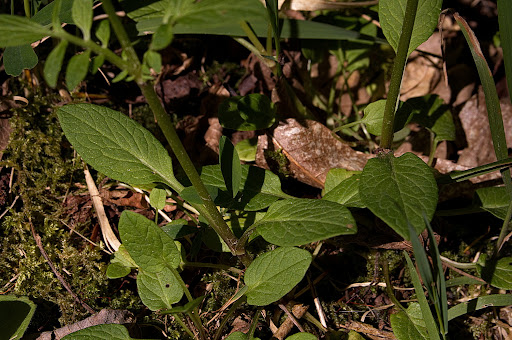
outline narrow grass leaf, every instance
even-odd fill
[[[130,211],[125,210],[121,215],[118,228],[122,242],[131,257],[136,264],[147,272],[157,272],[168,266],[177,268],[181,261],[181,255],[173,240],[159,227],[152,221],[141,215]]]
[[[412,224],[416,233],[420,233],[425,227],[423,217],[424,213],[429,220],[433,217],[437,204],[437,185],[431,169],[419,158],[411,153],[407,153],[397,158],[390,154],[369,160],[362,173],[359,188],[359,193],[363,202],[374,214],[380,218],[405,239],[409,239],[408,222]]]
[[[50,53],[46,59],[44,66],[44,72],[43,74],[46,82],[51,88],[55,88],[57,84],[58,76],[61,70],[65,54],[68,44],[67,40],[62,40]]]
[[[183,306],[177,306],[165,311],[165,314],[183,313],[187,313],[191,312],[195,308],[199,306],[202,302],[206,296],[201,296],[197,298],[196,298],[191,301],[190,301]]]
[[[512,305],[512,294],[494,294],[476,298],[459,304],[453,307],[448,310],[448,320],[452,320],[458,317],[484,308],[491,307],[499,307]]]
[[[455,12],[454,16],[462,31],[470,48],[479,76],[484,91],[489,123],[490,127],[493,144],[497,160],[502,160],[508,158],[508,151],[506,141],[502,114],[500,104],[492,74],[481,50],[480,45],[474,33],[471,29],[466,21]],[[510,170],[508,169],[503,171],[502,176],[509,193],[512,195],[512,184]]]
[[[58,111],[59,121],[67,138],[87,163],[110,178],[135,185],[144,185],[161,182],[169,185],[179,192],[183,187],[175,178],[172,171],[172,161],[166,150],[150,132],[120,112],[103,107],[90,104],[74,104],[61,107]]]
[[[302,199],[295,198],[293,199],[287,199],[276,202],[271,205],[264,217],[255,224],[257,232],[267,241],[274,244],[282,246],[298,246],[340,235],[348,235],[357,233],[356,222],[348,209],[337,203],[324,200]]]
[[[85,328],[67,335],[62,338],[62,340],[89,340],[93,339],[98,340],[131,340],[134,338],[131,338],[128,331],[125,326],[118,324],[103,324]]]
[[[421,278],[428,292],[431,299],[433,298],[433,293],[432,286],[433,288],[434,279],[430,263],[428,259],[427,254],[424,248],[421,244],[415,231],[409,223],[410,240],[413,247],[414,256],[416,261],[416,264],[420,273]]]
[[[65,77],[66,85],[70,91],[74,90],[78,86],[81,81],[85,79],[89,68],[89,64],[90,50],[86,50],[84,53],[78,54],[72,57],[69,61],[66,69],[66,73]]]
[[[409,46],[408,55],[430,37],[437,25],[439,16],[441,11],[442,0],[419,0],[414,26]],[[379,19],[385,37],[396,52],[397,50],[404,19],[406,5],[408,0],[379,0]]]
[[[12,295],[0,295],[0,328],[2,331],[2,339],[21,339],[23,335],[28,327],[36,309],[36,305],[26,297],[19,297]]]
[[[234,197],[238,194],[240,188],[242,172],[241,167],[240,160],[237,153],[235,148],[231,142],[226,136],[222,136],[219,142],[219,161],[221,170],[225,185],[229,193]]]
[[[137,277],[137,290],[142,301],[150,310],[154,311],[166,308],[172,308],[172,304],[179,302],[184,294],[183,289],[175,276],[175,273],[169,268],[165,267],[157,272],[146,271],[140,268]]]
[[[421,284],[420,279],[413,264],[411,259],[407,253],[408,252],[402,251],[406,259],[409,271],[415,290],[418,301],[428,334],[430,340],[440,340],[439,331],[432,314]]]
[[[427,340],[429,339],[427,331],[419,303],[411,303],[408,307],[406,312],[402,311],[399,312],[390,316],[390,320],[392,328],[394,334],[398,340],[407,340],[416,339]]]
[[[91,0],[74,0],[72,7],[72,17],[74,22],[76,26],[80,28],[83,34],[84,40],[90,40],[90,33],[92,25],[93,13],[93,7],[92,9],[93,1]]]
[[[41,39],[46,36],[50,35],[51,32],[43,26],[25,17],[4,14],[0,14],[0,47],[18,46],[31,43]]]
[[[498,14],[499,30],[500,34],[501,44],[503,51],[504,64],[509,93],[509,97],[512,98],[512,20],[510,20],[510,13],[512,13],[512,1],[508,0],[497,0]]]
[[[311,254],[307,251],[302,249],[291,247],[280,247],[275,250],[262,254],[255,259],[247,269],[244,277],[244,281],[248,289],[246,293],[248,304],[253,305],[262,306],[270,304],[280,299],[302,280],[312,260]]]
[[[12,76],[19,76],[24,69],[31,69],[36,66],[38,62],[38,58],[36,54],[32,48],[30,44],[23,44],[18,46],[12,46],[8,47],[4,50],[3,59],[5,70],[6,73]]]

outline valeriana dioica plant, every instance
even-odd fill
[[[183,267],[203,265],[244,275],[238,291],[232,298],[228,317],[243,302],[256,306],[265,306],[280,300],[303,279],[312,261],[312,255],[300,246],[332,237],[357,233],[356,221],[347,207],[367,208],[405,239],[412,241],[422,277],[435,309],[436,321],[425,298],[392,318],[398,339],[407,339],[409,328],[423,338],[444,338],[448,331],[448,320],[463,312],[447,310],[445,285],[439,252],[435,246],[431,254],[434,265],[430,266],[426,255],[418,245],[416,236],[429,225],[437,206],[438,184],[430,167],[411,152],[397,158],[392,152],[393,133],[411,121],[421,122],[432,132],[432,150],[440,141],[454,139],[453,120],[438,97],[414,98],[404,103],[399,101],[400,87],[408,55],[432,34],[439,16],[442,0],[380,0],[379,13],[384,35],[396,53],[387,100],[369,104],[360,123],[366,124],[370,133],[381,136],[381,150],[376,158],[370,159],[362,172],[341,180],[319,200],[294,198],[284,193],[278,176],[267,170],[241,164],[237,151],[226,137],[220,139],[218,165],[204,166],[199,174],[186,152],[154,89],[154,76],[161,68],[160,50],[171,44],[175,33],[205,33],[247,35],[250,41],[235,36],[237,41],[254,52],[280,77],[280,38],[286,34],[286,25],[280,26],[277,0],[265,0],[266,8],[258,0],[157,1],[147,6],[124,0],[128,16],[135,21],[140,32],[153,32],[150,44],[140,59],[110,0],[102,0],[102,7],[108,18],[93,26],[93,0],[57,0],[46,7],[33,19],[0,14],[0,46],[8,49],[31,50],[30,43],[48,36],[58,41],[44,64],[44,77],[49,86],[56,87],[67,49],[71,43],[84,49],[69,60],[65,73],[66,86],[72,89],[106,61],[119,68],[119,74],[113,81],[134,81],[139,87],[168,143],[187,178],[178,180],[175,175],[171,158],[162,144],[146,129],[123,114],[105,107],[84,103],[66,105],[58,109],[59,121],[69,141],[86,162],[108,177],[151,192],[150,203],[154,209],[163,209],[167,196],[180,197],[198,216],[200,228],[189,230],[177,220],[162,228],[143,216],[129,211],[123,212],[118,227],[122,244],[116,252],[106,274],[111,278],[123,277],[136,268],[138,290],[141,300],[150,310],[173,315],[189,336],[205,339],[210,336],[203,327],[198,308],[205,296],[193,296],[180,274]],[[277,119],[276,108],[266,96],[254,95],[228,98],[220,107],[219,120],[224,127],[243,131],[270,128]],[[181,235],[193,233],[212,248],[229,252],[239,259],[239,267],[189,262],[183,246],[176,240]],[[504,159],[500,136],[496,152],[500,162],[460,174],[451,174],[444,180],[455,181],[510,166],[510,161]],[[129,338],[126,328],[116,325],[101,325],[81,331],[81,335],[103,338],[115,334],[119,338]],[[260,236],[272,246],[254,258],[245,250],[254,235]],[[234,333],[229,339],[252,339],[260,315],[256,312],[249,334]],[[423,290],[410,258],[406,256],[416,290],[419,296]],[[511,280],[497,278],[491,273],[487,280],[496,286],[509,287]],[[122,48],[120,55],[109,50],[112,30]],[[493,273],[501,274],[510,268],[510,262],[499,261],[494,264]],[[80,36],[71,35],[62,27],[63,23],[74,24],[81,32]],[[310,116],[296,95],[290,92],[299,112],[305,117]],[[266,48],[259,41],[262,25],[269,30]],[[340,30],[338,38],[358,40],[356,33]],[[213,338],[221,338],[226,318]],[[511,214],[509,207],[504,226],[505,231]],[[474,265],[485,273],[486,263]],[[183,317],[192,321],[195,327],[190,327]],[[209,22],[205,17],[216,18],[217,22]],[[184,295],[187,302],[178,306]],[[469,34],[466,26],[462,23],[465,35]],[[284,82],[287,92],[293,90]],[[510,181],[504,180],[509,191]]]

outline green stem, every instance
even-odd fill
[[[476,267],[476,263],[460,263],[452,260],[443,256],[440,256],[440,258],[443,262],[447,263],[456,268],[463,269],[475,269]]]
[[[503,224],[498,238],[497,245],[493,254],[494,258],[497,258],[502,247],[506,236],[507,236],[511,218],[512,218],[512,199],[509,204],[509,206],[507,210],[507,214],[503,222]]]
[[[193,333],[186,325],[182,319],[177,315],[177,314],[173,315],[173,316],[178,324],[180,325],[191,338],[193,338],[195,337]]]
[[[128,65],[123,69],[128,71],[131,75],[135,77],[137,84],[141,85],[143,81],[142,75],[142,71],[139,59],[132,45],[132,43],[121,21],[117,15],[114,7],[112,4],[111,0],[103,0],[102,5],[105,12],[108,16],[113,29],[123,49],[126,54],[128,61]]]
[[[258,307],[256,311],[255,315],[253,319],[249,330],[247,333],[248,339],[250,340],[254,339],[254,335],[256,328],[257,327],[260,314],[263,309],[263,307]]]
[[[207,190],[190,158],[189,157],[173,125],[169,116],[165,111],[154,89],[153,85],[147,83],[140,86],[141,90],[153,113],[171,148],[190,181],[201,198],[203,205],[194,205],[195,208],[207,219],[211,226],[224,241],[229,248],[233,255],[241,255],[241,259],[247,266],[250,262],[250,258],[246,256],[244,248],[236,250],[237,239],[222,217]]]
[[[393,66],[389,89],[384,113],[380,147],[384,149],[390,149],[392,144],[393,138],[394,117],[400,93],[402,79],[408,55],[408,51],[419,0],[408,0],[407,2],[402,29],[396,55]]]
[[[24,9],[26,17],[29,18],[31,17],[31,13],[30,2],[29,0],[25,0],[23,1],[24,3]]]
[[[197,313],[197,308],[192,312],[188,312],[187,314],[194,323],[198,329],[199,333],[200,339],[205,340],[207,339],[207,335],[206,334],[203,325],[202,327],[202,323]]]
[[[253,31],[249,26],[246,21],[241,21],[240,24],[241,27],[247,35],[247,36],[251,42],[260,52],[260,53],[264,53],[266,51],[265,49]]]
[[[382,268],[383,272],[383,276],[386,284],[386,291],[388,295],[388,296],[395,305],[395,306],[399,308],[403,311],[406,312],[406,310],[403,306],[398,300],[394,294],[392,285],[389,274],[389,269],[388,265],[387,260],[383,259],[380,261]]]

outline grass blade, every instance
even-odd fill
[[[512,20],[510,20],[510,13],[512,13],[512,1],[508,0],[498,0],[497,4],[498,8],[498,15],[500,34],[501,40],[501,44],[503,51],[504,61],[507,83],[508,85],[509,97],[512,98]]]

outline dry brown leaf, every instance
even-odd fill
[[[478,95],[473,96],[464,106],[460,112],[459,116],[467,141],[467,147],[458,153],[460,156],[457,164],[473,167],[490,163],[496,161],[491,135],[483,91],[479,90]],[[508,99],[502,99],[500,101],[505,129],[507,146],[512,147],[512,105]]]
[[[349,170],[362,170],[368,159],[371,156],[354,150],[352,148],[335,137],[330,129],[315,121],[307,120],[302,124],[294,119],[288,119],[274,130],[270,145],[266,136],[260,136],[258,140],[257,164],[264,167],[266,166],[266,161],[263,155],[266,148],[272,151],[282,150],[289,162],[288,170],[295,179],[318,188],[323,188],[326,176],[328,171],[333,168],[343,168]]]
[[[373,5],[377,4],[379,0],[363,1],[340,1],[318,0],[278,0],[278,8],[281,9],[282,7],[298,11],[305,11],[328,10],[337,10],[346,8],[351,7],[359,7]],[[261,1],[264,3],[264,0]]]

